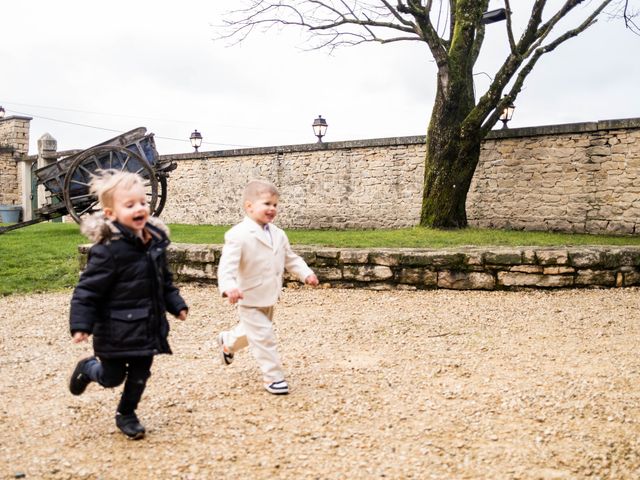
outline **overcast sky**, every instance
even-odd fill
[[[222,13],[240,5],[240,0],[113,0],[106,2],[79,0],[23,0],[0,3],[0,103],[9,114],[32,116],[30,154],[36,153],[36,139],[48,132],[58,140],[58,150],[89,147],[127,130],[143,125],[155,135],[160,154],[192,152],[187,138],[194,129],[201,131],[205,141],[200,151],[315,142],[310,124],[320,113],[330,124],[325,141],[335,141],[425,134],[435,91],[435,68],[426,45],[415,42],[355,47],[334,52],[304,51],[304,35],[291,31],[256,34],[241,45],[230,47],[224,42],[213,42]],[[602,21],[541,59],[518,98],[511,127],[520,127],[623,118],[640,117],[640,38],[625,30],[620,21]],[[484,93],[490,77],[506,57],[505,23],[490,24],[483,52],[476,68],[476,93]],[[527,20],[530,0],[512,2],[515,20]],[[502,7],[502,3],[494,0],[490,8]]]

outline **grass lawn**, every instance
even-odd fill
[[[56,290],[74,286],[78,278],[77,245],[87,240],[79,232],[78,227],[74,225],[55,223],[46,223],[23,228],[0,235],[0,295]]]
[[[73,287],[77,283],[78,273],[77,246],[88,241],[80,233],[76,224],[42,223],[13,231],[0,235],[0,295],[56,290]],[[291,243],[340,247],[384,248],[389,247],[439,248],[466,245],[502,245],[507,246],[530,245],[568,246],[575,245],[640,245],[640,236],[614,236],[472,229],[456,231],[437,230],[417,227],[392,230],[329,231],[287,230]],[[223,235],[229,226],[181,225],[170,225],[172,233],[172,241],[176,243],[223,243]]]
[[[440,230],[418,227],[392,230],[286,230],[292,244],[317,245],[340,247],[382,248],[386,247],[439,248],[467,245],[502,245],[507,246],[530,245],[566,245],[640,245],[640,236],[621,236],[514,231],[479,229],[470,228],[462,230]],[[171,225],[172,241],[179,243],[224,243],[223,235],[229,226],[189,225]]]

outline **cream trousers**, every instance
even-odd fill
[[[262,371],[264,381],[268,384],[286,379],[277,349],[276,340],[272,322],[274,307],[247,307],[238,305],[239,323],[231,330],[222,332],[224,343],[231,353],[235,353],[248,346]]]

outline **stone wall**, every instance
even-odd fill
[[[211,152],[189,155],[177,155],[165,157],[178,161],[178,168],[171,173],[167,206],[162,215],[165,222],[226,225],[236,223],[241,217],[240,197],[247,181],[253,178],[267,178],[277,185],[281,193],[278,224],[287,228],[393,228],[414,225],[419,221],[424,154],[424,137],[406,137],[357,142],[342,142]]]
[[[480,248],[463,247],[452,249],[357,249],[296,246],[296,250],[316,273],[322,286],[346,288],[401,289],[515,290],[525,288],[576,288],[595,287],[602,288],[640,286],[640,247],[591,247],[549,248],[542,247]],[[170,267],[179,282],[217,283],[217,266],[221,253],[222,245],[186,244],[171,244],[168,255]],[[85,265],[89,244],[80,247],[81,266]],[[289,278],[288,286],[300,285]]]
[[[278,223],[285,228],[391,228],[415,226],[419,221],[424,170],[424,136],[408,137],[207,152],[167,156],[178,163],[178,168],[171,173],[167,206],[162,216],[166,222],[222,225],[233,224],[241,218],[239,199],[244,184],[251,178],[264,177],[275,183],[281,190],[281,206]],[[468,197],[467,209],[470,226],[597,233],[636,233],[640,217],[640,118],[564,125],[492,131],[483,144],[481,156]]]
[[[17,161],[28,152],[29,138],[29,125],[31,118],[27,117],[10,116],[0,119],[0,205],[21,205],[21,191],[20,187],[22,180],[22,173],[18,167]]]
[[[174,160],[179,167],[170,174],[167,206],[162,215],[167,223],[230,225],[242,218],[239,197],[248,179],[262,177],[273,181],[281,190],[279,224],[285,228],[394,228],[418,225],[421,203],[425,149],[423,136],[404,137],[206,152],[163,156],[164,160]],[[470,226],[555,231],[634,234],[640,227],[640,118],[492,131],[483,143],[480,160],[468,195],[467,211]],[[24,211],[29,212],[29,165],[36,157],[27,157],[30,117],[8,117],[0,120],[0,204],[22,204]],[[63,156],[64,152],[56,152],[55,157]]]
[[[480,162],[475,174],[467,204],[469,223],[477,226],[533,230],[599,233],[640,233],[640,119],[521,129],[506,133],[498,131],[484,142]]]

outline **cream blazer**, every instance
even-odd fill
[[[286,233],[274,225],[269,223],[272,245],[268,241],[267,233],[252,219],[245,217],[243,221],[231,228],[225,235],[225,241],[218,267],[218,287],[221,294],[233,288],[239,288],[243,293],[244,298],[239,300],[239,304],[244,306],[265,307],[272,306],[277,302],[283,286],[283,278],[285,270],[293,274],[302,282],[313,273],[301,257],[292,251]]]

